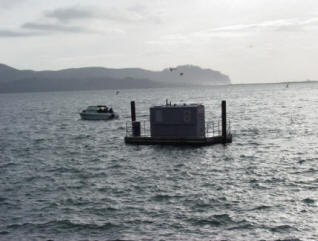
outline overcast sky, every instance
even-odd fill
[[[39,70],[91,66],[98,66],[119,68],[128,67],[139,67],[152,70],[160,70],[167,67],[174,67],[178,65],[191,64],[220,71],[230,76],[232,83],[250,83],[292,81],[299,81],[309,79],[318,80],[318,0],[118,0],[114,1],[90,0],[0,0],[0,62],[19,69],[30,69]]]

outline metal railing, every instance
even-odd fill
[[[222,121],[220,120],[216,121],[207,121],[206,123],[205,134],[206,132],[206,137],[221,136],[222,134]],[[231,133],[231,124],[230,120],[227,120],[227,129],[226,131],[227,135]]]
[[[216,121],[206,121],[205,124],[205,136],[208,137],[221,136],[222,134],[222,121],[220,120]],[[140,136],[150,136],[150,121],[148,120],[141,120],[140,123]],[[126,136],[131,136],[133,135],[132,130],[132,123],[131,121],[127,121],[126,124]],[[230,120],[227,120],[227,132],[226,130],[227,135],[231,134],[231,124]]]
[[[140,135],[143,136],[150,136],[150,124],[149,120],[142,120],[140,121],[139,121],[141,126],[140,127]],[[131,121],[127,121],[126,124],[126,136],[131,136],[133,135],[132,130],[132,123]]]
[[[209,121],[204,124],[206,124],[205,129],[205,133],[207,137],[212,136],[222,135],[221,134],[221,128],[220,121],[215,122],[213,121]]]

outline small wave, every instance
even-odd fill
[[[273,207],[265,205],[261,205],[259,206],[258,206],[249,210],[253,211],[258,210],[260,211],[261,210],[267,210]]]
[[[32,176],[30,177],[26,177],[24,180],[25,183],[34,182],[32,181],[39,179],[37,178],[41,178],[37,176]]]
[[[286,178],[285,180],[282,176],[282,178],[276,177],[272,177],[267,179],[263,182],[271,184],[280,183],[284,183],[286,182]]]
[[[61,167],[57,167],[59,168],[53,168],[49,170],[48,171],[48,172],[59,173],[80,173],[82,172],[78,169],[74,168]]]
[[[45,141],[47,139],[41,138],[36,138],[38,139],[34,139],[34,144],[40,144],[40,143]]]
[[[185,166],[185,164],[181,163],[177,164],[173,167],[177,168],[180,168]]]
[[[61,201],[60,200],[60,204],[65,205],[70,207],[74,207],[85,206],[89,204],[91,202],[88,200],[86,200],[82,198],[69,198],[65,199]]]
[[[216,205],[219,205],[224,204],[224,200],[220,201],[219,199],[210,199],[208,200],[202,199],[201,198],[199,199],[194,203],[193,208],[201,210],[207,210],[205,209],[210,208]]]
[[[191,219],[189,220],[192,224],[201,226],[202,225],[208,225],[217,227],[222,226],[234,224],[236,224],[236,223],[229,215],[225,214],[221,214],[219,215],[215,215],[208,217],[195,219]]]
[[[97,188],[97,191],[101,192],[105,192],[109,191],[109,187],[100,187],[102,188]]]
[[[304,159],[298,161],[299,164],[303,164],[306,160],[302,160]]]
[[[232,227],[228,228],[228,230],[239,230],[237,229],[241,230],[248,229],[253,229],[254,227],[254,226],[246,221],[242,221],[242,224],[236,225]]]
[[[202,225],[206,225],[218,227],[222,225],[223,224],[219,221],[214,219],[201,219],[199,220],[195,220],[194,223],[192,219],[191,222],[193,224],[195,224],[200,226]]]
[[[240,130],[241,134],[246,135],[252,134],[255,135],[259,135],[260,132],[259,129],[255,128],[249,128],[247,129],[242,129]]]
[[[109,222],[102,224],[93,224],[87,223],[89,224],[81,223],[76,223],[69,220],[59,220],[57,221],[52,221],[44,223],[34,224],[36,223],[34,223],[12,224],[7,226],[6,228],[10,230],[10,229],[17,230],[21,228],[42,228],[40,229],[52,228],[57,230],[66,229],[73,229],[84,230],[82,229],[91,230],[107,230],[118,226],[114,224]]]
[[[92,138],[91,137],[91,135],[80,134],[75,136],[72,138],[75,140],[84,140]]]
[[[286,239],[279,239],[274,241],[302,241],[300,239],[296,238],[288,238]]]
[[[139,114],[138,117],[149,117],[149,114]]]
[[[233,221],[229,215],[227,214],[222,214],[218,215],[214,215],[213,217],[223,222],[233,222]]]
[[[154,196],[153,195],[152,200],[157,201],[165,201],[175,197],[177,196],[173,196],[165,194],[158,194]]]
[[[318,159],[316,158],[308,158],[306,159],[299,159],[298,162],[300,164],[302,164],[306,162],[316,162]],[[304,153],[299,153],[299,155],[304,155]]]
[[[295,228],[294,228],[289,225],[281,225],[273,227],[272,227],[269,229],[273,232],[290,232],[291,230],[295,230]]]
[[[85,209],[85,211],[89,211],[89,212],[94,214],[96,215],[100,215],[104,216],[107,213],[111,213],[113,214],[115,212],[121,210],[115,207],[106,207],[104,208],[89,208]]]
[[[315,202],[316,201],[310,198],[305,198],[307,199],[303,199],[302,201],[307,204],[314,204]]]
[[[250,181],[248,182],[253,184],[258,182],[258,180],[254,178],[253,178],[249,180]]]
[[[313,168],[309,168],[309,169],[304,171],[303,173],[316,173],[317,171],[317,169]]]
[[[115,169],[119,169],[123,167],[121,164],[115,163],[117,164],[115,164],[111,166],[110,167],[110,168]]]
[[[17,165],[17,164],[13,162],[8,162],[10,163],[7,163],[0,165],[0,169],[11,167]]]
[[[248,155],[242,154],[238,157],[243,158],[249,160],[253,160],[255,157],[251,155]]]

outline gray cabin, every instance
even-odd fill
[[[150,108],[150,129],[151,137],[172,138],[205,138],[205,110],[203,104],[192,104],[172,105],[166,104],[168,105],[154,106]]]

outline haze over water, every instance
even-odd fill
[[[194,88],[123,90],[117,96],[114,90],[100,91],[29,93],[17,94],[0,94],[0,240],[318,240],[318,147],[318,123],[317,119],[318,83],[301,84],[290,84],[288,89],[282,84],[217,86],[219,87]],[[130,120],[129,101],[136,100],[137,120],[147,119],[150,105],[165,104],[166,97],[174,103],[203,103],[206,108],[206,120],[219,119],[221,100],[227,100],[228,117],[232,122],[233,143],[198,148],[165,146],[132,146],[124,144],[125,123]],[[84,121],[79,119],[79,112],[88,105],[111,104],[120,115],[120,119],[112,121]]]

